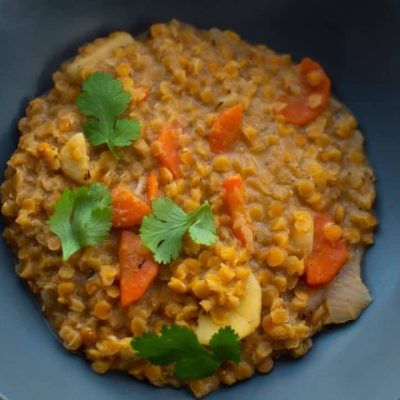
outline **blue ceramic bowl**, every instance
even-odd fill
[[[327,331],[315,338],[313,349],[301,360],[280,362],[269,376],[257,376],[232,388],[222,389],[209,396],[210,400],[264,399],[285,400],[400,400],[400,306],[399,257],[400,245],[398,224],[400,220],[400,53],[398,47],[400,39],[400,2],[396,0],[364,1],[283,0],[201,1],[157,0],[153,1],[91,0],[0,0],[0,131],[1,135],[0,164],[2,171],[17,142],[18,136],[16,125],[30,99],[51,88],[51,75],[63,61],[74,55],[78,46],[113,30],[127,30],[135,34],[146,30],[151,23],[177,18],[205,28],[214,26],[235,30],[251,42],[265,43],[280,52],[289,52],[297,59],[306,55],[320,61],[332,79],[334,94],[354,112],[366,137],[366,150],[376,174],[378,198],[375,209],[381,226],[376,233],[376,243],[368,252],[364,265],[364,276],[375,300],[357,322]],[[65,400],[190,399],[188,391],[168,388],[157,389],[119,373],[112,373],[102,376],[93,373],[84,359],[67,352],[50,332],[33,299],[14,272],[14,259],[6,246],[1,240],[0,312],[0,392],[11,400]]]

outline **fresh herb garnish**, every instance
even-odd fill
[[[77,104],[79,109],[82,114],[89,118],[84,124],[84,132],[93,146],[97,146],[106,143],[113,155],[117,157],[115,147],[121,147],[129,145],[140,136],[140,125],[138,121],[129,119],[119,119],[121,115],[125,112],[131,99],[130,93],[123,90],[121,82],[113,77],[110,73],[96,72],[89,77],[82,85],[83,91],[77,98]]]
[[[73,254],[77,251],[86,246],[92,246],[100,243],[106,239],[111,227],[112,212],[111,205],[111,197],[107,188],[98,182],[85,187],[81,187],[73,191],[69,189],[64,190],[60,198],[55,205],[55,211],[49,221],[50,230],[60,238],[63,254],[63,260],[66,261]]]
[[[232,328],[228,327],[221,328],[211,339],[209,345],[211,352],[200,344],[195,333],[188,328],[176,325],[171,325],[162,327],[161,336],[154,333],[147,333],[132,340],[131,345],[141,358],[146,359],[155,365],[165,366],[175,362],[175,376],[181,380],[198,379],[213,375],[223,361],[233,361],[237,363],[240,361],[240,340],[238,335]]]
[[[199,244],[210,245],[217,241],[215,223],[209,202],[204,202],[196,211],[187,214],[169,198],[160,198],[152,202],[152,214],[144,218],[140,230],[140,234],[143,244],[153,252],[155,261],[165,264],[178,257],[182,246],[182,239],[187,230],[192,240]]]

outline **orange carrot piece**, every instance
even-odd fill
[[[159,185],[158,180],[158,176],[156,172],[155,171],[151,171],[148,176],[147,187],[147,195],[148,201],[150,205],[158,196]]]
[[[222,153],[231,149],[240,136],[242,128],[243,108],[241,104],[237,104],[222,112],[212,125],[208,139],[211,151],[214,153]]]
[[[337,241],[331,241],[326,238],[324,234],[324,226],[332,221],[328,215],[324,214],[315,214],[314,219],[314,239],[312,253],[305,259],[305,271],[307,284],[310,286],[317,286],[329,283],[336,275],[344,265],[348,259],[348,245],[346,240],[342,238]]]
[[[158,274],[158,264],[154,261],[150,252],[143,245],[138,235],[130,231],[124,230],[121,234],[119,249],[118,253],[120,268],[120,300],[122,306],[126,306],[136,301],[142,297],[150,285]]]
[[[281,100],[287,103],[287,104],[280,112],[288,122],[299,126],[303,126],[314,120],[316,118],[324,111],[327,106],[329,98],[331,85],[330,80],[321,66],[317,62],[305,57],[297,67],[301,88],[301,93],[296,96],[287,96]],[[319,104],[313,107],[309,106],[310,96],[316,98]]]
[[[234,234],[240,241],[250,252],[254,252],[254,239],[253,228],[250,216],[247,211],[245,206],[246,198],[244,183],[241,175],[237,174],[225,179],[223,184],[225,189],[224,196],[224,200],[229,214],[230,214],[232,222],[232,227]]]
[[[160,153],[156,155],[160,164],[170,170],[174,178],[178,179],[182,177],[180,166],[179,151],[179,145],[177,139],[177,132],[178,127],[179,127],[177,123],[172,123],[164,127],[161,132],[158,136],[158,140],[160,144]]]
[[[144,216],[150,214],[151,210],[148,204],[136,196],[128,186],[124,184],[120,184],[111,191],[112,200],[112,226],[119,228],[126,228],[140,225]]]

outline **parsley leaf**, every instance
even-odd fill
[[[217,240],[215,223],[209,202],[205,202],[195,211],[187,214],[169,198],[161,198],[153,201],[152,206],[153,213],[144,218],[140,230],[140,235],[144,245],[153,252],[155,261],[165,264],[178,257],[182,246],[182,239],[187,230],[192,240],[199,244],[209,245],[213,244]]]
[[[171,325],[162,327],[160,336],[154,333],[146,333],[139,337],[134,338],[131,343],[132,348],[138,352],[139,356],[146,359],[155,365],[164,366],[175,363],[175,376],[180,379],[184,380],[195,379],[200,379],[214,374],[223,361],[229,361],[240,362],[240,342],[239,337],[232,328],[228,327],[222,328],[212,337],[210,344],[211,352],[200,344],[195,333],[188,328],[176,325]]]
[[[111,227],[112,210],[111,207],[111,197],[107,188],[98,182],[85,187],[81,187],[72,192],[70,189],[65,189],[60,198],[55,205],[55,210],[49,221],[50,230],[60,238],[62,247],[64,261],[68,260],[70,256],[85,246],[92,246],[100,243],[106,239]]]
[[[89,118],[84,125],[84,131],[92,145],[97,146],[105,143],[116,157],[115,147],[121,147],[129,145],[140,136],[140,125],[138,121],[127,119],[118,119],[126,110],[131,99],[129,92],[124,91],[121,82],[113,77],[110,73],[96,72],[89,77],[82,85],[83,91],[77,98],[77,105],[82,114]]]

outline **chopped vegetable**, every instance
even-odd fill
[[[309,296],[309,300],[304,312],[305,315],[309,315],[314,311],[324,302],[326,298],[327,288],[328,285],[323,285],[325,286],[310,287],[308,291],[307,292]]]
[[[59,154],[61,169],[65,175],[75,182],[83,185],[90,183],[91,178],[89,158],[87,146],[84,135],[81,133],[75,133],[63,146]]]
[[[253,273],[250,273],[246,283],[246,291],[244,295],[240,300],[239,305],[235,308],[226,312],[223,320],[214,321],[211,314],[200,314],[196,331],[197,336],[201,344],[208,344],[213,336],[221,327],[229,325],[233,328],[240,338],[244,338],[254,332],[260,324],[261,317],[262,297],[262,291],[258,280]]]
[[[217,240],[215,223],[209,202],[205,202],[195,211],[187,214],[169,198],[159,198],[152,203],[152,214],[144,218],[140,230],[141,238],[145,246],[152,251],[157,262],[165,264],[178,257],[182,246],[182,239],[187,230],[192,240],[199,244],[207,245],[211,245]]]
[[[120,228],[126,228],[140,225],[144,217],[151,212],[150,206],[144,201],[137,197],[127,185],[121,183],[111,191],[112,201],[112,226]]]
[[[140,125],[138,121],[130,119],[119,119],[128,107],[131,97],[129,92],[124,91],[121,83],[118,79],[114,79],[111,74],[102,72],[96,72],[89,77],[82,85],[83,91],[77,98],[77,105],[82,114],[89,118],[84,125],[84,132],[93,146],[97,146],[102,144],[106,144],[115,157],[117,155],[115,147],[121,147],[129,145],[140,136]]]
[[[130,231],[124,230],[121,234],[118,256],[120,267],[120,298],[122,306],[126,306],[141,298],[155,278],[158,273],[158,264],[154,262],[152,255],[143,245],[138,235]]]
[[[298,66],[298,73],[302,92],[298,95],[288,96],[282,99],[287,104],[280,112],[285,118],[289,122],[296,125],[301,126],[305,125],[317,118],[325,109],[328,103],[330,92],[330,80],[321,66],[316,62],[308,58],[304,58]]]
[[[243,108],[241,104],[238,104],[224,111],[216,120],[212,125],[208,140],[212,153],[219,153],[231,150],[234,144],[239,138],[241,133]]]
[[[314,219],[314,233],[313,248],[311,254],[305,259],[305,269],[307,284],[311,286],[316,286],[325,284],[330,282],[341,269],[348,259],[348,247],[347,242],[343,237],[335,241],[331,241],[326,238],[324,234],[324,229],[325,225],[332,222],[329,216],[325,214],[315,214]]]
[[[253,229],[251,219],[246,209],[246,196],[244,184],[242,177],[238,174],[224,179],[224,190],[225,188],[224,198],[227,209],[231,217],[233,231],[235,235],[250,252],[254,252],[254,242]]]
[[[156,156],[160,164],[170,170],[174,178],[178,179],[182,177],[180,166],[179,151],[179,146],[177,138],[177,132],[176,132],[179,127],[177,123],[173,123],[165,126],[161,132],[158,136],[157,140],[160,145],[159,152]]]
[[[152,170],[149,174],[147,184],[147,198],[149,203],[151,204],[158,196],[159,183],[158,182],[158,176],[156,172]]]
[[[221,328],[211,339],[209,344],[211,351],[206,350],[199,342],[194,332],[185,327],[174,325],[162,327],[160,336],[154,333],[146,333],[140,337],[134,338],[131,343],[132,348],[138,352],[139,356],[150,361],[153,365],[165,366],[176,362],[175,375],[178,379],[187,380],[204,378],[214,374],[217,370],[223,361],[232,361],[238,363],[240,360],[240,341],[238,336],[232,328],[228,327]]]
[[[55,211],[49,221],[50,230],[60,238],[63,254],[63,261],[68,260],[70,256],[85,246],[93,246],[102,242],[107,238],[111,225],[112,214],[111,205],[111,197],[106,187],[99,183],[95,183],[85,187],[81,187],[72,192],[70,189],[65,189],[60,198],[55,205]]]
[[[334,279],[327,287],[326,304],[329,316],[326,323],[344,323],[348,321],[356,319],[360,314],[370,303],[372,299],[367,288],[363,283],[360,276],[361,264],[362,255],[360,251],[356,251],[355,256],[344,265],[342,269]]]
[[[124,47],[135,42],[134,38],[129,34],[125,32],[117,32],[110,36],[99,46],[95,46],[90,49],[90,51],[80,51],[78,56],[70,63],[66,66],[65,71],[74,81],[79,82],[81,79],[83,71],[88,68],[94,68],[102,63],[112,55],[114,51]]]

